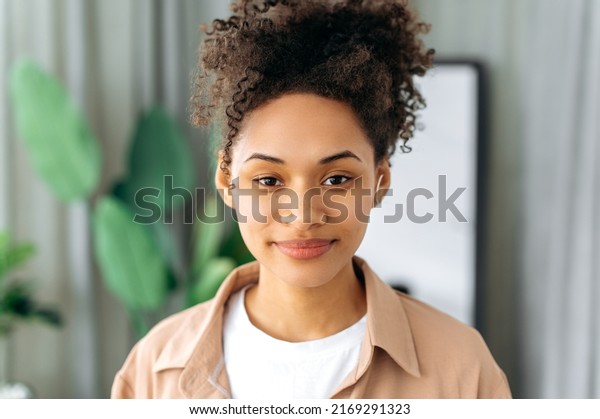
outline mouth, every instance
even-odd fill
[[[336,240],[332,239],[309,239],[307,240],[291,240],[274,242],[277,248],[284,254],[295,259],[309,259],[321,256],[329,251]]]

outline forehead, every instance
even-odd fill
[[[369,156],[374,155],[374,150],[353,109],[345,103],[312,94],[295,93],[282,96],[256,109],[246,117],[233,153],[233,163],[234,172],[240,163],[253,153],[258,152],[275,156],[287,161],[296,161],[315,162],[324,156],[345,150],[349,150],[356,154],[361,154],[367,161]]]

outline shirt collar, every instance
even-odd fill
[[[354,259],[362,270],[365,280],[367,304],[367,328],[371,345],[382,349],[403,369],[415,377],[420,377],[420,370],[412,330],[400,296],[397,292],[379,278],[362,258],[355,256]],[[361,356],[359,363],[359,371],[362,362],[366,362],[365,369],[369,361]]]
[[[180,383],[180,388],[186,397],[195,398],[211,393],[216,397],[229,397],[227,377],[224,370],[222,350],[222,328],[224,307],[230,295],[247,285],[258,281],[259,271],[259,263],[256,261],[240,266],[230,273],[211,302],[205,304],[209,311],[200,311],[196,306],[189,310],[195,310],[194,315],[188,316],[158,357],[152,372],[173,368],[183,368]],[[359,377],[366,369],[371,361],[374,346],[381,348],[402,368],[413,376],[420,377],[420,370],[411,327],[401,299],[397,292],[379,278],[362,258],[355,256],[354,260],[363,272],[367,299],[367,335],[360,355],[355,378]]]

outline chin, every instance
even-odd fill
[[[325,285],[335,277],[351,259],[351,255],[344,259],[337,254],[333,254],[328,257],[322,256],[317,258],[307,259],[296,259],[283,255],[278,255],[276,262],[271,259],[270,263],[264,264],[275,276],[290,285],[301,287],[312,288]]]
[[[291,286],[302,288],[317,288],[326,285],[332,280],[335,275],[335,273],[330,274],[322,271],[312,273],[306,270],[302,270],[298,272],[291,272],[288,270],[284,276],[278,275],[279,278],[286,283]]]

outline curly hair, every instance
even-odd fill
[[[374,148],[376,162],[394,153],[398,139],[402,140],[401,148],[404,153],[411,150],[406,144],[415,130],[416,112],[425,106],[425,101],[414,84],[413,75],[423,76],[432,64],[434,49],[426,49],[418,35],[429,32],[429,25],[418,21],[407,7],[406,0],[346,0],[333,2],[310,0],[241,0],[232,5],[233,15],[226,20],[215,19],[210,26],[201,26],[206,36],[201,46],[191,102],[192,108],[191,122],[196,126],[206,125],[215,117],[221,122],[224,135],[221,146],[223,159],[220,168],[229,176],[232,148],[245,116],[262,105],[287,93],[311,93],[346,103],[354,110]]]

